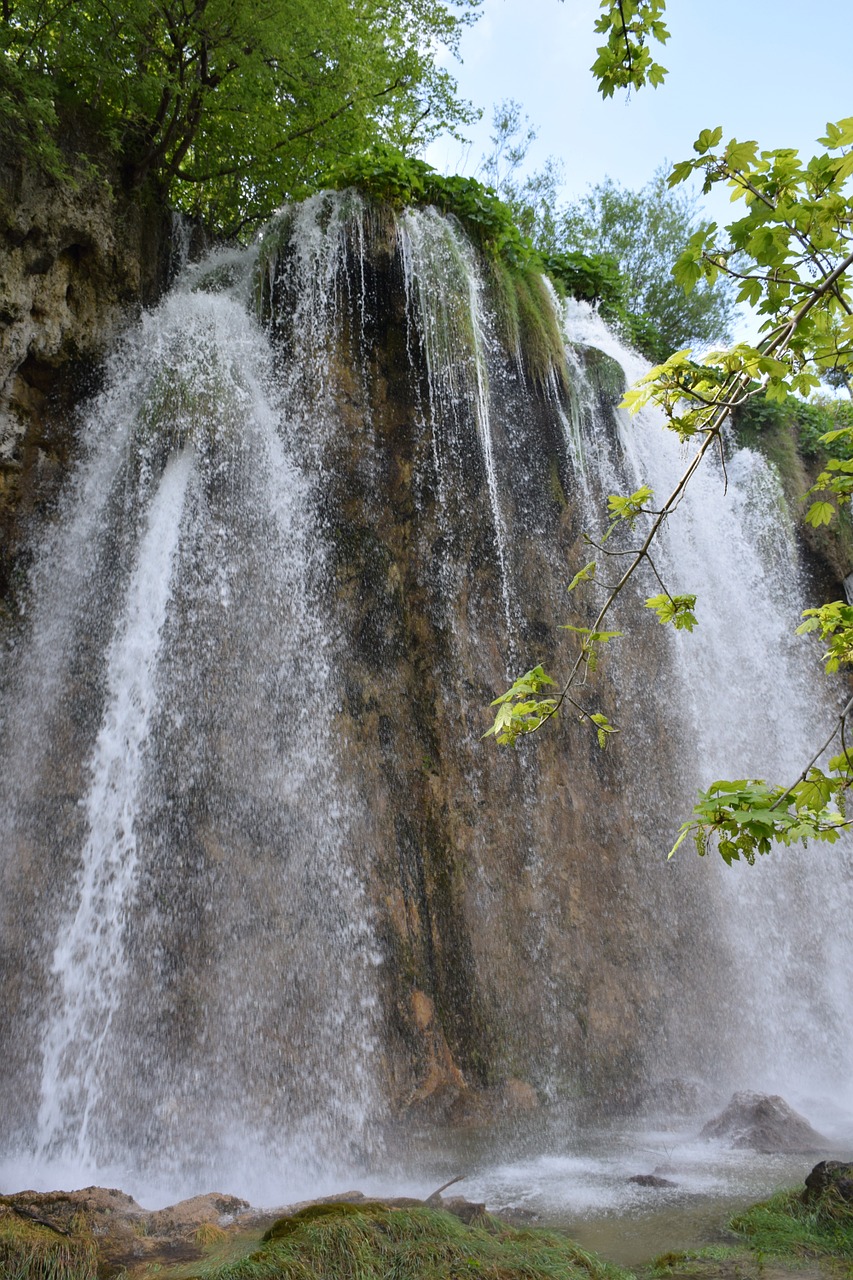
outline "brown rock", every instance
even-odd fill
[[[500,1091],[503,1105],[507,1110],[523,1113],[536,1110],[539,1106],[539,1099],[535,1089],[526,1081],[516,1078],[511,1078],[505,1082]]]
[[[486,1203],[471,1202],[463,1197],[449,1197],[441,1200],[440,1205],[441,1209],[457,1217],[468,1225],[476,1225],[483,1221],[486,1215]]]
[[[250,1208],[248,1202],[233,1196],[216,1193],[211,1193],[191,1198],[150,1214],[147,1221],[148,1235],[159,1236],[183,1235],[195,1232],[202,1224],[228,1225],[239,1215]]]

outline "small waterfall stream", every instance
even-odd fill
[[[186,452],[170,458],[151,504],[136,563],[107,662],[105,711],[90,765],[91,783],[82,805],[89,834],[74,891],[79,901],[76,913],[61,934],[51,964],[60,991],[57,1012],[46,1028],[38,1129],[44,1153],[70,1139],[85,1159],[89,1159],[89,1120],[104,1084],[98,1082],[100,1060],[117,1006],[126,963],[121,926],[133,907],[138,861],[136,831],[144,750],[155,702],[154,684],[161,637],[171,593],[172,574],[191,460]]]
[[[483,1120],[523,1086],[574,1124],[598,1105],[629,1106],[647,1083],[679,1077],[715,1091],[742,1086],[783,1092],[827,1126],[852,1112],[851,853],[846,845],[774,855],[752,869],[662,858],[696,788],[721,775],[796,776],[833,713],[810,641],[791,636],[803,602],[795,539],[774,475],[755,453],[737,451],[728,464],[728,494],[713,465],[690,488],[656,554],[668,585],[699,595],[697,633],[669,635],[632,600],[618,606],[625,631],[596,688],[623,732],[605,757],[570,720],[510,755],[480,743],[488,703],[522,663],[566,664],[557,629],[592,606],[565,593],[588,532],[600,531],[607,495],[646,482],[663,495],[683,466],[680,447],[649,413],[629,423],[591,372],[602,351],[636,377],[640,366],[584,305],[562,308],[569,392],[554,374],[541,392],[527,385],[519,350],[504,350],[490,288],[460,227],[429,209],[394,217],[347,193],[317,196],[284,213],[255,248],[186,267],[172,292],[117,344],[100,393],[80,410],[80,455],[56,514],[45,523],[3,659],[0,763],[2,968],[8,1018],[0,1036],[0,1103],[9,1122],[0,1161],[4,1181],[32,1185],[110,1181],[161,1199],[221,1186],[262,1201],[324,1191],[379,1167],[401,1131],[457,1122],[463,1103]]]

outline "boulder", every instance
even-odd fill
[[[0,1205],[18,1217],[47,1227],[58,1234],[71,1236],[83,1222],[88,1229],[96,1234],[113,1234],[131,1237],[139,1234],[147,1217],[146,1211],[128,1195],[117,1189],[90,1187],[70,1192],[60,1191],[39,1192],[26,1191],[0,1196]]]
[[[804,1203],[811,1204],[823,1199],[829,1194],[836,1200],[840,1200],[853,1205],[853,1162],[845,1162],[833,1160],[819,1162],[805,1179]]]
[[[249,1208],[248,1202],[237,1197],[218,1193],[211,1193],[193,1197],[161,1210],[152,1212],[148,1217],[146,1230],[149,1235],[163,1237],[194,1234],[203,1225],[228,1226]]]
[[[806,1119],[795,1111],[779,1095],[765,1095],[743,1090],[734,1094],[722,1113],[707,1123],[701,1131],[700,1138],[727,1140],[732,1148],[750,1150],[766,1154],[783,1153],[810,1153],[825,1150],[830,1145],[826,1138],[813,1129]]]

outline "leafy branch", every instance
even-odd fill
[[[617,89],[639,89],[647,84],[657,87],[667,75],[666,69],[652,58],[647,42],[649,38],[664,44],[669,37],[669,32],[663,20],[665,5],[663,0],[601,0],[600,6],[601,12],[595,24],[595,31],[607,37],[606,43],[597,48],[597,57],[591,69],[599,84],[599,90],[603,97],[611,97]]]
[[[848,188],[853,169],[853,117],[827,126],[826,151],[804,164],[793,149],[759,152],[757,143],[732,140],[720,152],[722,129],[703,130],[693,147],[697,156],[675,166],[669,180],[673,186],[702,170],[706,189],[724,181],[747,207],[745,215],[728,226],[721,242],[714,222],[703,226],[690,240],[672,272],[688,293],[702,278],[712,282],[721,272],[740,282],[739,301],[749,301],[764,319],[759,345],[741,344],[694,359],[690,350],[676,351],[626,393],[622,406],[634,413],[649,403],[659,406],[680,440],[698,445],[677,484],[657,511],[648,507],[653,494],[644,486],[634,494],[608,498],[610,525],[598,546],[609,555],[629,555],[629,563],[605,597],[591,628],[568,627],[584,638],[560,690],[540,701],[531,690],[525,715],[532,732],[554,716],[592,670],[591,637],[610,637],[604,626],[611,608],[642,564],[649,563],[663,590],[645,602],[663,624],[690,631],[696,624],[694,595],[672,595],[660,580],[649,551],[710,449],[722,448],[721,430],[730,413],[761,391],[769,402],[811,393],[827,370],[841,373],[848,386],[853,363],[853,307],[848,293],[853,254],[853,205]],[[691,833],[701,854],[713,836],[726,862],[767,852],[773,844],[835,839],[848,822],[843,809],[844,795],[853,782],[853,759],[845,740],[846,719],[853,706],[853,698],[839,715],[831,733],[792,787],[772,786],[761,780],[718,781],[701,794],[672,851]],[[828,647],[824,656],[829,673],[853,662],[853,607],[838,602],[807,611],[799,632],[818,631]],[[830,493],[839,501],[853,495],[853,461],[831,457],[811,492]],[[616,527],[632,527],[641,515],[651,518],[642,545],[625,553],[604,547]],[[815,527],[832,519],[836,507],[824,498],[813,503],[806,518]],[[853,429],[847,426],[821,436],[821,444],[853,444]],[[594,560],[576,574],[569,589],[598,580]],[[817,762],[838,735],[843,749],[822,771]],[[611,27],[621,6],[609,6]]]

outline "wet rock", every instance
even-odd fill
[[[528,1113],[538,1109],[539,1105],[539,1100],[536,1090],[526,1081],[515,1078],[510,1078],[499,1088],[499,1104],[502,1109],[516,1113]]]
[[[201,1257],[206,1244],[226,1235],[226,1228],[248,1213],[248,1203],[236,1197],[217,1193],[198,1196],[158,1211],[147,1211],[121,1190],[90,1187],[78,1191],[24,1192],[0,1197],[0,1214],[4,1211],[25,1222],[44,1227],[73,1242],[96,1241],[100,1267],[110,1273],[138,1266],[193,1261]]]
[[[830,1145],[826,1138],[813,1129],[805,1118],[797,1113],[779,1095],[765,1095],[747,1091],[735,1093],[722,1113],[707,1123],[701,1131],[700,1137],[708,1139],[728,1139],[731,1148],[751,1150],[767,1154],[778,1153],[808,1153],[824,1150]]]
[[[250,1208],[248,1202],[233,1196],[213,1193],[190,1198],[170,1207],[151,1213],[147,1220],[148,1235],[161,1236],[183,1235],[197,1231],[203,1225],[227,1226],[239,1215]]]
[[[486,1213],[486,1203],[471,1202],[463,1197],[448,1197],[440,1200],[440,1204],[436,1206],[455,1216],[468,1225],[477,1225],[485,1219]]]
[[[659,1188],[676,1187],[677,1183],[655,1174],[631,1175],[627,1181],[644,1187]]]
[[[0,1204],[19,1217],[44,1225],[61,1234],[71,1235],[83,1225],[96,1234],[103,1234],[107,1232],[131,1235],[139,1233],[147,1216],[146,1211],[128,1195],[119,1190],[96,1187],[90,1187],[73,1192],[57,1191],[44,1192],[26,1191],[0,1197]]]
[[[510,1225],[523,1227],[538,1224],[541,1220],[541,1216],[535,1211],[523,1206],[511,1205],[501,1210],[493,1211],[492,1216],[496,1217]]]
[[[805,1179],[805,1190],[802,1198],[805,1203],[812,1204],[828,1195],[853,1205],[853,1162],[830,1160],[818,1163]]]
[[[75,446],[74,403],[91,390],[104,354],[130,315],[157,298],[165,285],[169,261],[172,220],[159,191],[149,187],[129,195],[105,179],[102,165],[80,167],[75,184],[49,182],[25,158],[4,152],[0,157],[0,480],[0,597],[8,590],[16,550],[32,516],[51,504]]]

